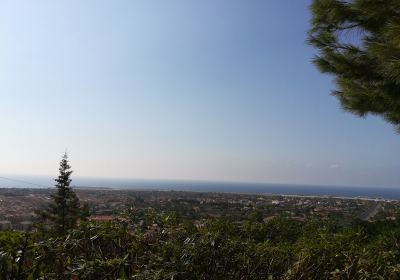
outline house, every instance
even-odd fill
[[[3,230],[4,231],[11,227],[11,222],[7,220],[2,220],[4,221],[0,221],[0,230]]]

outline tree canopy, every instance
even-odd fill
[[[336,87],[331,93],[338,98],[343,109],[363,118],[369,114],[380,116],[386,121],[394,125],[398,133],[400,132],[400,0],[349,0],[345,1],[333,0],[313,0],[310,6],[312,17],[307,43],[318,49],[319,53],[311,60],[320,72],[334,76]]]

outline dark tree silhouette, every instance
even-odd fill
[[[85,219],[90,215],[87,203],[81,210],[79,200],[70,185],[71,181],[70,177],[72,173],[71,167],[68,162],[68,153],[65,152],[60,163],[59,171],[59,175],[57,179],[55,179],[57,192],[51,196],[54,202],[45,207],[43,211],[39,211],[38,214],[44,219],[48,219],[52,221],[54,226],[54,231],[61,236],[65,235],[68,230],[76,227],[78,219]]]

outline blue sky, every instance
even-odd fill
[[[239,1],[233,0],[205,1],[9,1],[0,0],[0,174],[57,175],[60,156],[67,147],[75,176],[208,180],[325,185],[391,187],[400,187],[400,138],[392,127],[377,117],[361,119],[341,111],[337,100],[329,94],[334,87],[331,77],[320,74],[309,62],[315,51],[305,43],[310,16],[307,7],[310,1]]]

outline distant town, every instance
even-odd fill
[[[88,203],[91,213],[91,218],[94,222],[98,223],[121,219],[120,213],[133,205],[137,210],[136,222],[133,226],[133,230],[140,230],[157,231],[157,225],[149,222],[146,213],[154,211],[167,214],[177,213],[180,221],[186,220],[192,222],[198,227],[202,227],[205,221],[210,218],[218,219],[228,217],[238,222],[245,220],[253,209],[260,209],[264,214],[266,222],[280,215],[285,214],[299,221],[305,221],[315,215],[322,218],[331,217],[343,224],[355,218],[359,218],[372,221],[376,220],[395,219],[400,206],[399,201],[380,198],[316,196],[304,196],[265,194],[233,193],[219,192],[184,191],[164,190],[127,190],[103,188],[73,187],[81,204]],[[25,231],[33,229],[33,224],[39,222],[35,211],[53,202],[50,195],[57,191],[53,188],[0,188],[0,230],[4,231],[10,228],[19,231]]]

